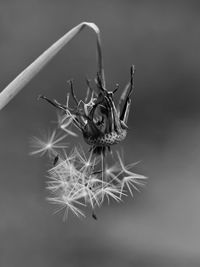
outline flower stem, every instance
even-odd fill
[[[105,165],[105,156],[103,152],[101,154],[101,163],[102,177],[102,201],[103,199],[103,188],[104,184],[103,186],[104,179]]]
[[[34,61],[17,76],[0,94],[0,110],[8,104],[12,98],[14,98],[32,79],[48,64],[50,60],[54,58],[61,49],[67,44],[86,27],[92,29],[96,33],[97,41],[97,64],[98,72],[102,79],[104,87],[105,85],[105,79],[104,74],[102,54],[101,45],[100,31],[98,27],[93,23],[86,22],[82,22],[68,32],[58,40],[46,50]]]

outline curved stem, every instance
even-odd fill
[[[10,100],[16,96],[38,73],[48,64],[50,60],[54,58],[61,49],[67,44],[78,34],[86,27],[87,27],[95,31],[97,38],[97,64],[98,72],[101,77],[105,86],[105,79],[104,74],[102,54],[101,45],[100,31],[98,27],[93,23],[86,22],[82,22],[68,32],[62,37],[58,40],[46,50],[34,61],[17,76],[0,94],[0,110],[8,104]]]

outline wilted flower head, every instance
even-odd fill
[[[123,92],[117,107],[116,106],[113,97],[118,88],[118,85],[114,91],[109,91],[105,88],[104,81],[101,76],[97,73],[96,83],[98,92],[93,90],[88,81],[88,88],[86,96],[84,101],[82,100],[78,101],[75,95],[72,81],[69,81],[71,89],[72,96],[75,103],[75,107],[71,109],[68,105],[69,101],[69,94],[67,97],[67,104],[65,105],[59,103],[55,100],[52,101],[45,96],[40,96],[40,98],[44,99],[57,108],[61,110],[65,113],[65,117],[66,123],[62,125],[66,131],[68,124],[73,123],[82,133],[84,140],[88,144],[92,147],[93,152],[98,154],[105,153],[106,149],[110,150],[110,146],[118,143],[125,139],[127,132],[127,124],[131,101],[130,97],[133,90],[133,85],[134,65],[131,68],[131,76],[130,81]]]

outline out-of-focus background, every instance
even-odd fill
[[[80,220],[71,214],[66,222],[62,222],[62,216],[53,215],[54,208],[44,199],[49,195],[45,188],[47,179],[46,172],[50,165],[46,158],[29,157],[30,147],[30,137],[55,126],[50,122],[56,119],[55,110],[47,104],[37,100],[38,94],[45,94],[62,102],[66,96],[68,79],[74,78],[77,96],[81,98],[85,93],[85,77],[94,78],[96,73],[95,46],[94,33],[86,29],[76,38],[14,99],[0,113],[0,267],[36,267],[119,266],[200,266],[200,138],[200,107],[199,103],[200,93],[200,7],[198,1],[113,1],[25,0],[0,0],[0,86],[1,90],[22,70],[56,40],[74,26],[83,21],[95,22],[100,28],[102,33],[105,70],[109,89],[113,89],[117,81],[122,89],[129,79],[130,64],[135,64],[137,69],[133,102],[130,113],[128,138],[118,148],[123,147],[126,163],[142,160],[135,170],[149,177],[147,184],[140,193],[136,192],[134,199],[125,198],[123,203],[107,205],[97,211],[98,221],[93,220],[90,215],[85,219]],[[81,138],[72,142],[83,142]]]

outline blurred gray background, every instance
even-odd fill
[[[129,122],[129,133],[127,139],[117,149],[123,147],[126,163],[142,160],[135,170],[149,177],[147,185],[139,193],[135,192],[135,199],[125,198],[123,203],[107,205],[98,210],[98,222],[92,219],[89,212],[88,218],[80,220],[71,214],[65,224],[60,216],[53,215],[54,208],[44,199],[49,195],[45,188],[47,179],[46,172],[50,165],[46,159],[29,156],[30,149],[29,139],[34,135],[52,128],[51,121],[56,119],[55,110],[45,103],[37,101],[37,95],[43,94],[62,102],[67,92],[67,79],[74,78],[77,95],[80,99],[85,93],[85,75],[92,79],[96,73],[95,46],[94,32],[86,30],[77,37],[14,99],[0,113],[0,267],[51,267],[126,266],[200,266],[200,138],[200,107],[199,103],[200,91],[200,10],[199,1],[127,1],[27,0],[0,0],[0,86],[1,90],[35,58],[72,27],[83,21],[95,22],[100,28],[102,33],[105,70],[109,89],[113,89],[117,81],[123,87],[129,79],[129,69],[131,64],[136,64],[136,88],[134,93]]]

